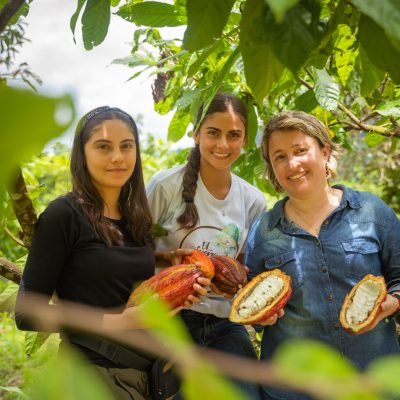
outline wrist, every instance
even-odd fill
[[[396,312],[397,314],[400,310],[400,292],[394,292],[389,294],[392,294],[390,295],[396,298],[398,302],[398,306]]]
[[[393,314],[390,316],[398,323],[400,323],[400,292],[394,292],[389,294],[391,295],[391,296],[397,299],[398,303],[397,308]]]

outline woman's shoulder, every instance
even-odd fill
[[[243,190],[245,194],[246,194],[252,197],[257,197],[255,198],[262,199],[265,203],[265,197],[262,191],[242,178],[232,173],[232,177]]]
[[[72,193],[67,193],[55,199],[49,203],[47,207],[41,215],[42,218],[47,216],[51,217],[54,216],[58,218],[69,218],[74,215],[81,214],[79,205],[75,197]]]
[[[182,181],[184,173],[185,165],[181,165],[174,167],[167,170],[160,171],[153,175],[146,186],[146,190],[148,193],[153,191],[162,187],[165,190],[174,190],[174,192],[176,188],[181,188]]]

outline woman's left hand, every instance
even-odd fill
[[[200,278],[197,278],[197,283],[194,283],[193,288],[197,293],[195,294],[197,295],[189,295],[187,299],[184,304],[185,308],[190,308],[192,305],[200,302],[200,297],[202,296],[206,296],[208,291],[206,287],[209,287],[211,283],[210,279],[202,277],[198,277]]]
[[[361,330],[361,331],[357,333],[360,334],[365,333],[374,329],[378,324],[381,321],[388,317],[392,316],[399,308],[399,300],[395,297],[389,294],[387,294],[386,298],[383,303],[382,301],[381,308],[381,309],[374,322],[371,326],[364,330]]]

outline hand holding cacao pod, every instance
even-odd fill
[[[350,333],[355,334],[365,333],[374,327],[382,318],[379,317],[382,311],[381,307],[387,295],[386,283],[382,276],[375,276],[369,273],[353,287],[344,300],[340,314],[340,322],[344,329]]]
[[[197,261],[196,264],[181,264],[166,268],[162,271],[149,279],[141,283],[133,292],[128,300],[127,307],[131,307],[140,304],[141,298],[145,292],[156,293],[160,299],[167,303],[170,308],[173,309],[184,306],[188,299],[193,304],[193,296],[196,296],[197,292],[195,288],[200,277],[211,279],[214,274],[214,267],[212,263],[205,265]]]
[[[183,258],[183,263],[189,263],[200,262],[208,265],[213,264],[215,271],[214,276],[212,279],[212,288],[216,294],[226,295],[227,297],[231,297],[237,293],[239,289],[243,287],[247,282],[247,269],[238,261],[228,256],[220,256],[216,255],[209,257],[200,250],[194,250],[191,254]]]
[[[245,324],[255,324],[260,323],[262,324],[270,318],[276,315],[276,319],[284,313],[281,311],[291,296],[292,291],[291,286],[291,278],[278,269],[264,272],[255,277],[245,286],[239,291],[237,296],[232,303],[231,310],[229,317],[230,321]]]

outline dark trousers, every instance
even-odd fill
[[[203,314],[190,310],[182,310],[181,316],[187,327],[193,339],[198,345],[226,352],[232,354],[257,360],[257,356],[249,335],[245,327],[241,325],[233,323],[226,319],[207,314]],[[258,400],[262,399],[262,394],[259,386],[248,382],[236,380],[231,381],[246,395],[248,399],[254,400]],[[181,392],[175,399],[183,399]]]

